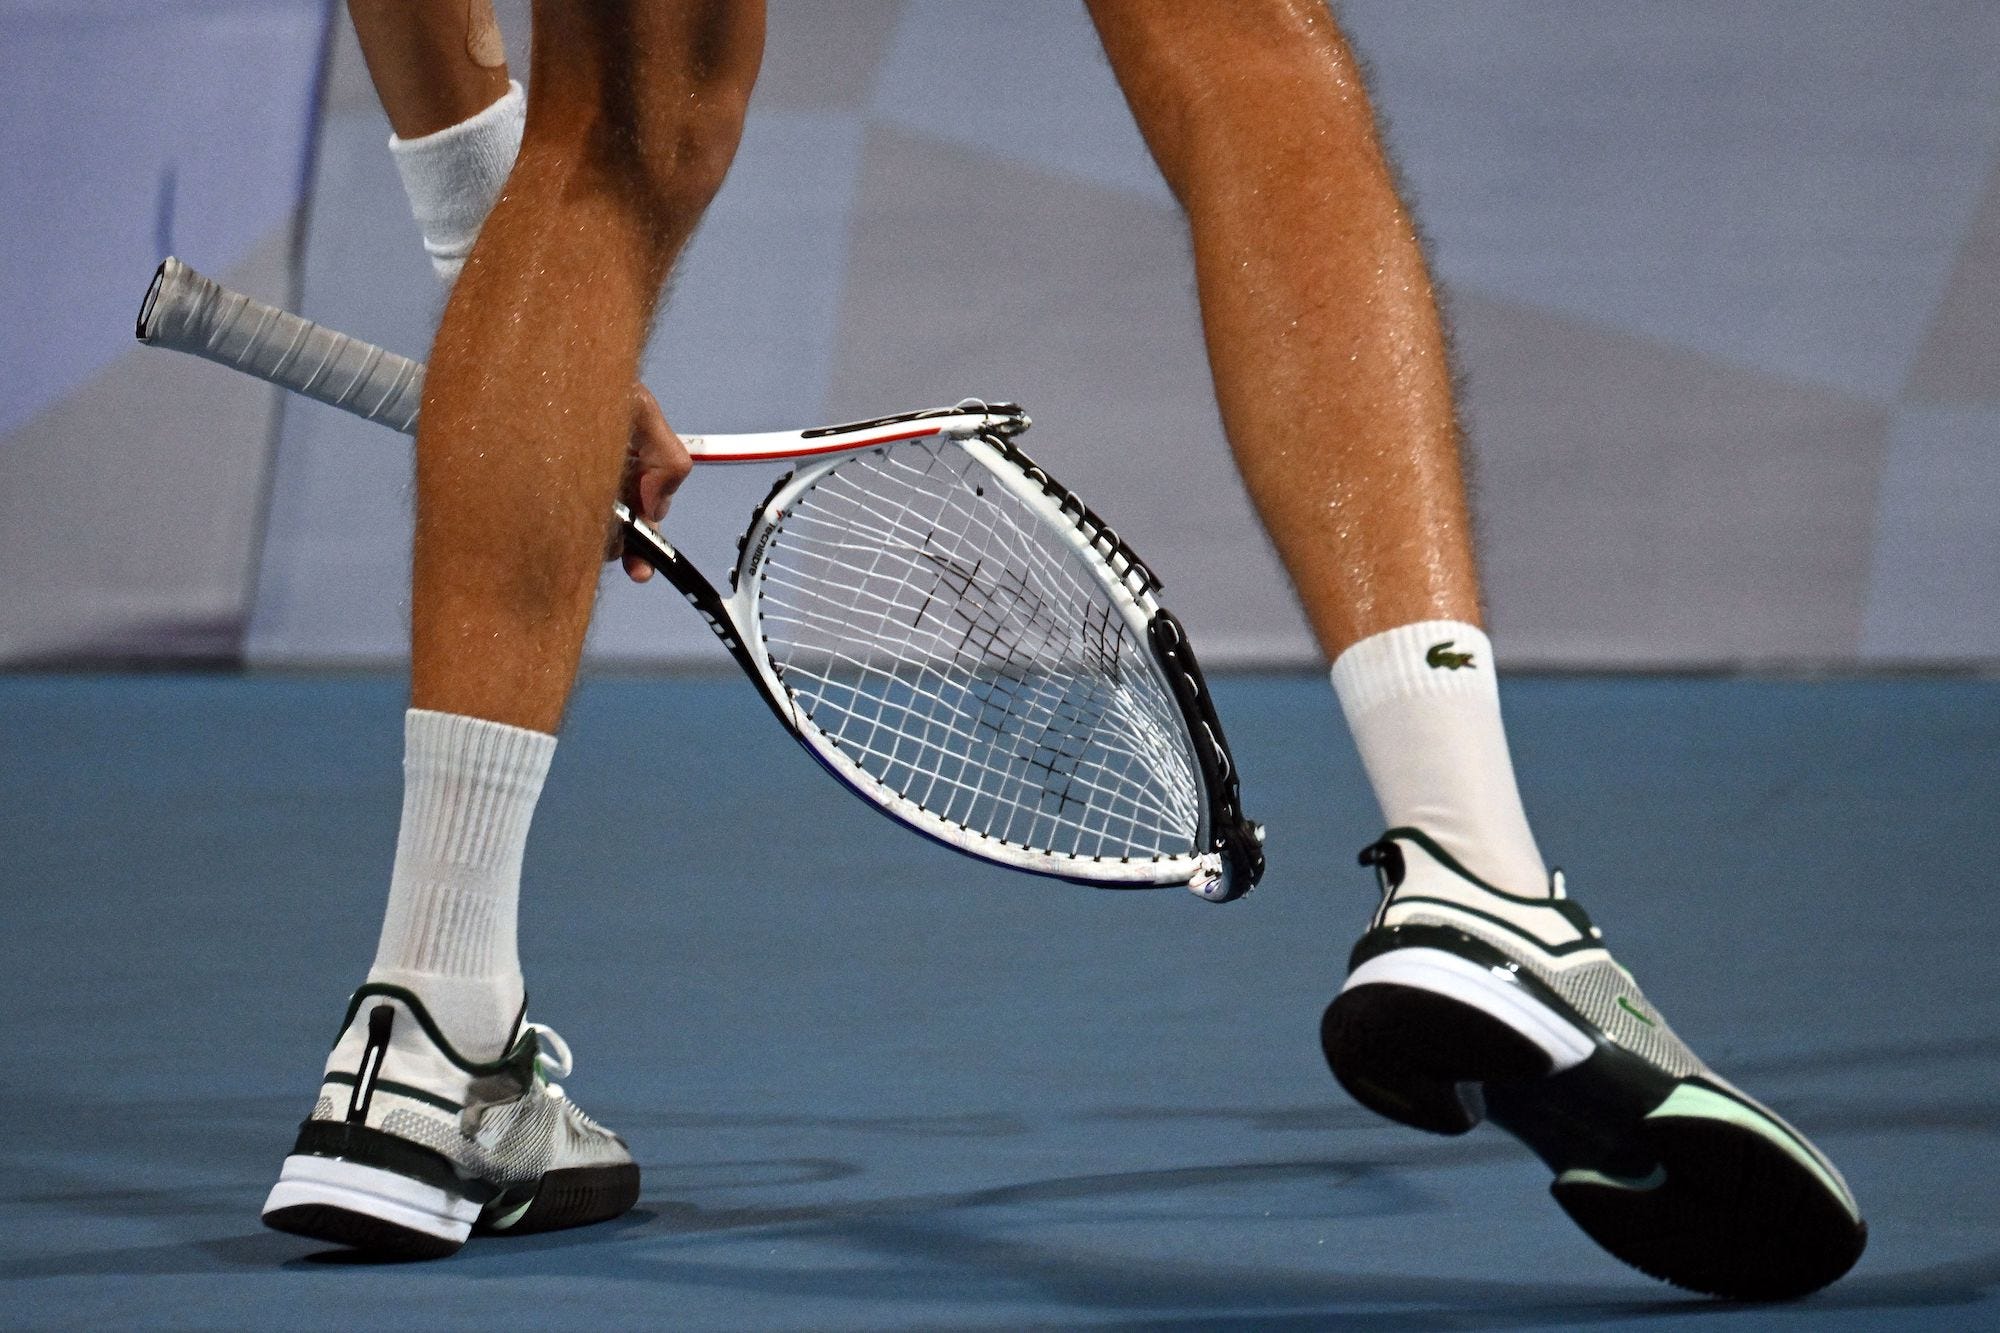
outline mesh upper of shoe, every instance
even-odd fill
[[[504,1187],[531,1181],[553,1169],[620,1164],[632,1160],[622,1140],[570,1103],[561,1086],[548,1080],[544,1056],[529,1057],[523,1046],[551,1037],[560,1051],[559,1070],[567,1073],[567,1049],[555,1035],[531,1026],[523,1030],[504,1067],[471,1074],[440,1049],[401,1001],[379,996],[366,998],[329,1056],[326,1082],[312,1114],[315,1120],[346,1120],[355,1089],[347,1080],[358,1077],[366,1054],[369,1016],[383,1004],[395,1011],[388,1045],[377,1068],[363,1124],[442,1154],[464,1175]],[[419,1098],[398,1090],[403,1086],[427,1094]],[[428,1098],[454,1104],[449,1111]]]
[[[1677,1037],[1631,976],[1598,941],[1594,931],[1587,935],[1559,911],[1485,888],[1435,860],[1421,845],[1401,842],[1405,873],[1401,883],[1390,890],[1376,921],[1383,926],[1435,925],[1459,930],[1488,944],[1539,980],[1618,1045],[1677,1077],[1709,1073],[1704,1063]]]

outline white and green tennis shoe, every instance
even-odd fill
[[[1370,928],[1353,949],[1348,978],[1322,1020],[1322,1046],[1335,1077],[1361,1103],[1392,1119],[1440,1134],[1461,1134],[1488,1118],[1530,1147],[1556,1174],[1551,1193],[1576,1223],[1611,1254],[1650,1275],[1693,1290],[1739,1300],[1785,1299],[1814,1291],[1848,1272],[1865,1247],[1866,1229],[1852,1194],[1833,1164],[1793,1127],[1710,1071],[1670,1030],[1555,874],[1543,897],[1511,894],[1479,880],[1419,829],[1395,827],[1360,854],[1377,871],[1383,899]]]
[[[445,1039],[417,996],[402,987],[369,983],[355,993],[326,1066],[318,1099],[262,1210],[263,1222],[278,1230],[377,1253],[408,1258],[441,1258],[457,1251],[475,1228],[491,1232],[545,1231],[603,1221],[627,1212],[639,1195],[639,1171],[621,1139],[581,1112],[551,1078],[567,1076],[572,1062],[566,1044],[549,1028],[522,1022],[508,1054],[490,1063],[465,1059]]]

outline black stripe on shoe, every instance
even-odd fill
[[[369,1014],[367,1039],[355,1077],[346,1117],[348,1124],[360,1125],[365,1123],[378,1075],[387,1052],[395,1017],[394,1008],[386,1004],[375,1007]]]
[[[339,1159],[387,1171],[428,1184],[483,1204],[499,1192],[493,1184],[461,1175],[445,1155],[425,1146],[366,1126],[338,1121],[308,1120],[302,1124],[292,1154]]]

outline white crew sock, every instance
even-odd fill
[[[525,100],[520,83],[510,80],[508,91],[476,116],[433,133],[406,140],[392,135],[388,143],[435,269],[448,285],[456,279],[488,214],[498,199],[519,151],[525,120]]]
[[[529,826],[556,743],[554,736],[466,716],[411,708],[406,715],[405,789],[401,825],[385,920],[369,981],[401,985],[417,993],[454,1046],[469,1059],[493,1059],[504,1053],[522,1004],[523,986],[517,947],[517,915],[522,862]]]
[[[1498,887],[1527,896],[1547,892],[1548,874],[1523,810],[1503,728],[1490,639],[1478,627],[1464,622],[1440,620],[1414,623],[1371,636],[1346,649],[1332,666],[1332,681],[1367,774],[1389,826],[1413,826],[1430,835],[1467,868]]]

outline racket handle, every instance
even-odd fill
[[[157,270],[138,315],[137,336],[144,343],[196,355],[412,436],[416,433],[426,366],[232,290],[170,256]],[[1012,436],[1027,428],[1030,419],[1017,405],[966,400],[953,408],[928,410],[809,430],[750,434],[680,435],[693,462],[764,463],[854,451],[910,439],[981,432]]]
[[[156,273],[138,317],[137,335],[141,341],[197,355],[408,434],[415,434],[425,371],[421,364],[223,287],[175,258],[167,258]]]

